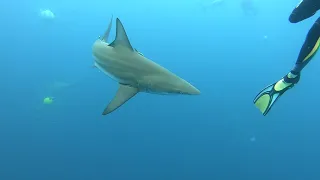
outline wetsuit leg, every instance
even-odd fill
[[[292,23],[297,23],[306,19],[312,16],[319,10],[320,6],[320,1],[318,0],[302,0],[292,12],[290,15],[289,20]]]
[[[320,19],[319,17],[315,23],[314,23],[312,27],[309,31],[307,35],[304,43],[301,49],[295,66],[291,73],[298,75],[303,68],[308,64],[316,53],[319,47],[320,43]]]

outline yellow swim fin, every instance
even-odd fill
[[[283,80],[285,79],[282,79],[277,82],[266,87],[255,97],[254,102],[255,106],[259,109],[264,116],[266,116],[268,112],[269,112],[273,105],[282,94],[295,85],[294,83],[288,83]]]

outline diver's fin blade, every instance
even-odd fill
[[[282,79],[277,82],[266,87],[255,97],[254,102],[255,105],[265,117],[274,104],[278,99],[281,95],[289,89],[293,87],[295,85],[292,83],[287,83]]]
[[[135,51],[134,50],[132,47],[125,30],[120,20],[117,17],[116,22],[116,36],[115,40],[109,45],[115,48],[119,47],[119,46],[127,48],[131,50],[131,51]]]
[[[118,108],[139,92],[140,91],[136,88],[121,84],[119,84],[119,87],[117,92],[114,98],[113,99],[104,110],[102,114],[102,115],[106,115],[112,112]]]
[[[255,98],[254,101],[255,106],[259,109],[261,113],[265,116],[268,112],[272,106],[274,102],[272,102],[272,95],[269,93],[271,93],[273,88],[275,84],[275,83],[266,87],[262,90],[259,93]]]
[[[109,24],[109,25],[105,33],[104,32],[104,36],[102,38],[103,41],[107,42],[108,41],[108,37],[109,37],[112,26],[112,22],[113,16],[112,14]]]

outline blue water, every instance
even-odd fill
[[[257,15],[253,16],[244,15],[239,0],[230,0],[216,7],[201,8],[202,0],[174,1],[118,0],[64,1],[15,0],[0,2],[0,81],[0,180],[184,180],[319,180],[320,140],[318,106],[320,99],[317,73],[320,66],[318,55],[304,70],[300,83],[281,98],[265,118],[252,104],[254,96],[265,86],[278,80],[292,68],[305,37],[317,16],[297,24],[289,24],[288,17],[299,1],[285,0],[256,1]],[[91,47],[97,37],[103,34],[108,24],[111,14],[121,19],[132,45],[149,58],[192,83],[203,93],[199,96],[166,96],[141,93],[110,115],[102,116],[102,111],[117,91],[117,83],[92,67],[93,61]],[[55,20],[48,21],[39,16],[39,10],[47,8],[56,14]],[[52,104],[46,105],[41,101],[47,96],[56,98]],[[116,35],[113,28],[111,36]]]

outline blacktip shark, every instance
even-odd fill
[[[95,41],[93,45],[94,66],[119,83],[119,87],[115,96],[103,111],[102,115],[106,115],[114,111],[134,96],[139,92],[167,94],[179,94],[196,95],[201,94],[199,90],[185,80],[179,77],[163,67],[147,58],[141,53],[132,47],[121,21],[117,17],[116,22],[116,36],[114,41],[109,44],[107,42],[112,25],[112,16],[107,30],[104,35]]]

